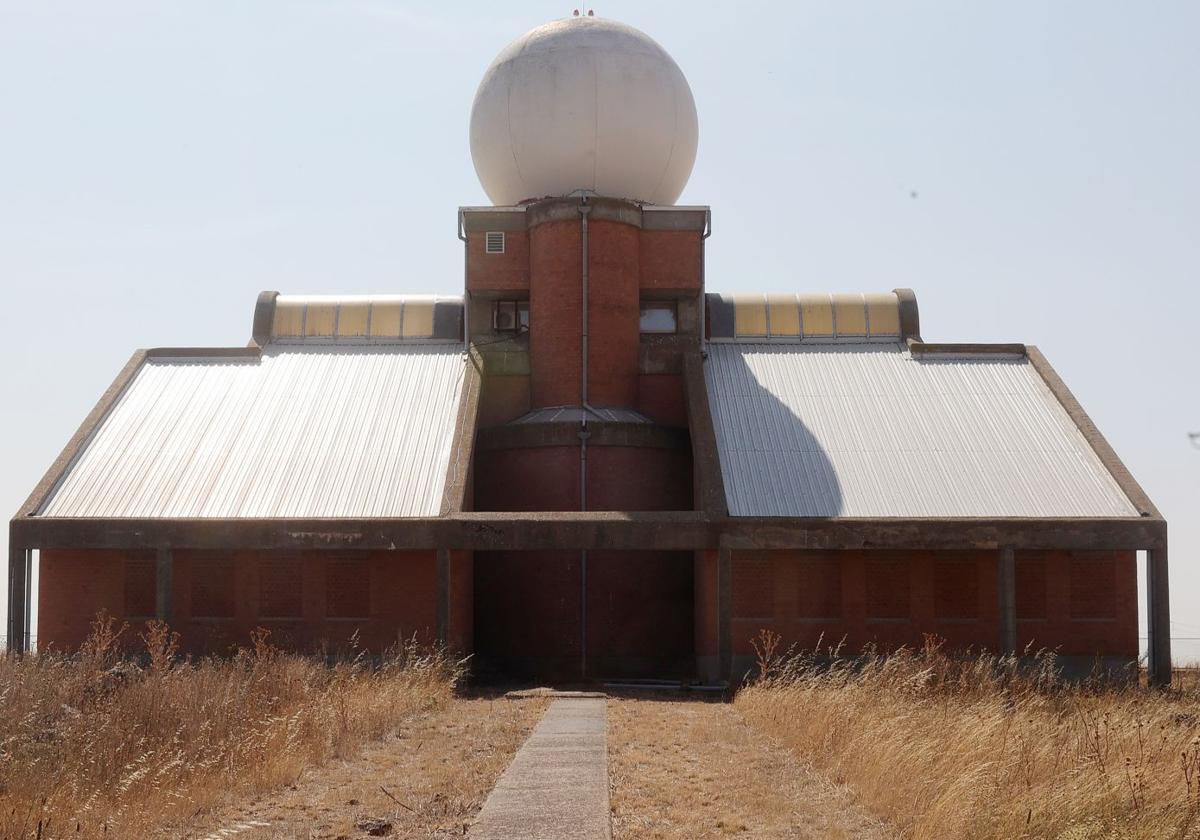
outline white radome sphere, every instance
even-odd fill
[[[661,205],[674,204],[689,178],[697,152],[698,126],[694,99],[684,75],[668,53],[652,39],[630,26],[597,17],[581,16],[554,21],[535,28],[508,45],[487,69],[476,95],[471,112],[470,141],[473,161],[484,190],[496,205],[513,205],[532,199],[588,193]]]

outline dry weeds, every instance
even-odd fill
[[[1107,682],[1070,683],[1059,679],[1052,655],[1042,655],[1036,671],[1021,670],[1013,659],[947,657],[933,642],[921,651],[848,659],[802,655],[775,656],[776,638],[761,638],[762,678],[738,693],[734,706],[761,731],[782,741],[857,789],[866,805],[914,838],[1180,838],[1200,836],[1200,695],[1193,689],[1166,692]]]
[[[609,700],[609,760],[614,838],[688,840],[736,835],[773,840],[809,838],[847,839],[874,838],[891,836],[879,820],[869,816],[846,787],[834,784],[788,750],[753,730],[728,703],[643,698]]]
[[[143,668],[121,655],[121,629],[102,615],[84,648],[74,657],[50,654],[0,659],[0,836],[11,838],[145,837],[163,823],[191,817],[232,794],[252,794],[294,782],[306,767],[351,754],[365,742],[388,735],[413,716],[448,704],[461,669],[442,655],[421,653],[412,645],[400,646],[375,663],[362,659],[330,665],[316,659],[284,654],[269,645],[265,631],[257,633],[252,646],[225,660],[180,661],[176,655],[177,637],[159,623],[150,623],[143,634],[148,664]]]
[[[543,712],[548,701],[540,699],[517,701],[481,698],[459,698],[407,720],[396,735],[365,747],[359,756],[308,770],[297,783],[253,801],[233,804],[188,825],[172,828],[169,837],[209,840],[298,840],[367,837],[372,829],[394,840],[414,840],[441,837],[461,837],[498,779]]]

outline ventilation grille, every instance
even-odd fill
[[[503,254],[505,250],[505,233],[502,231],[490,231],[485,233],[485,253],[492,254]]]

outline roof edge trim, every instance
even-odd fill
[[[1030,363],[1050,390],[1121,490],[1144,517],[1166,522],[1160,512],[1109,443],[1063,380],[1036,346],[1028,345],[1025,351]]]
[[[89,413],[14,516],[14,521],[36,516],[53,494],[110,412],[119,400],[153,351],[140,349],[135,351]]]

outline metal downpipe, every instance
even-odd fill
[[[581,216],[581,284],[582,293],[581,314],[581,425],[579,433],[580,445],[580,511],[587,511],[587,442],[590,435],[587,424],[590,407],[588,400],[588,379],[589,331],[588,327],[589,279],[589,238],[588,221],[591,208],[584,196],[578,209]],[[581,649],[581,678],[586,678],[587,672],[587,564],[588,554],[586,549],[580,550],[581,619],[580,635]]]

